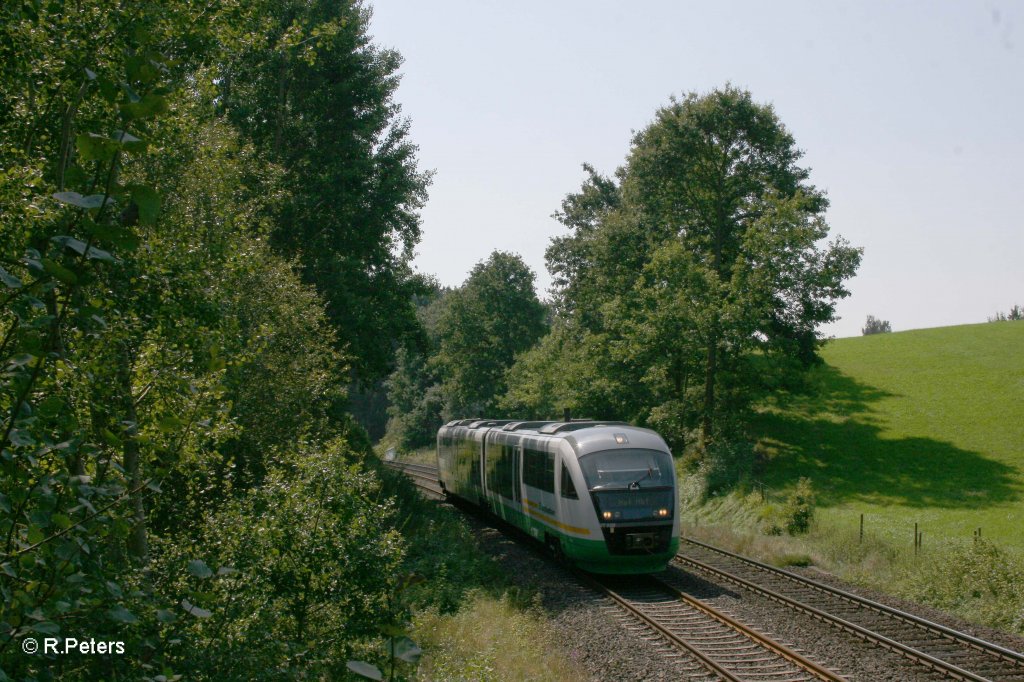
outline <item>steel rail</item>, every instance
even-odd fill
[[[423,465],[384,461],[385,466],[409,475],[412,483],[421,489],[438,496],[444,496],[444,492],[437,483],[436,468],[432,469]],[[420,481],[427,481],[435,485],[429,485]],[[412,467],[423,467],[418,471]]]
[[[804,656],[756,631],[746,625],[715,609],[705,602],[689,595],[660,580],[654,579],[662,585],[664,589],[684,602],[753,640],[810,673],[819,679],[829,682],[842,682],[844,678],[812,661]]]
[[[798,601],[721,569],[691,558],[677,555],[673,560],[674,563],[698,568],[729,582],[761,594],[776,602],[807,614],[817,619],[837,626],[865,640],[889,649],[945,675],[968,682],[993,682],[986,678],[920,651],[909,646],[839,617]]]
[[[738,677],[685,640],[674,633],[632,605],[628,600],[589,575],[578,571],[573,571],[578,580],[606,596],[632,615],[677,647],[686,651],[696,659],[698,663],[728,682],[742,682],[742,678]]]
[[[919,650],[864,627],[704,562],[679,554],[673,563],[692,566],[737,585],[761,594],[778,603],[805,613],[818,620],[832,624],[860,638],[886,648],[950,677],[971,682],[993,682],[987,678]],[[875,611],[942,636],[951,641],[997,657],[1002,660],[1024,668],[1024,655],[1006,648],[840,589],[832,587],[788,571],[695,540],[683,538],[685,542],[739,561],[745,564]],[[417,486],[436,495],[444,494],[439,488],[422,484],[417,479],[436,480],[436,467],[411,463],[385,462],[390,467],[411,474]],[[663,634],[664,628],[654,624],[646,615],[640,618],[654,629]],[[671,634],[664,634],[671,642],[679,638]],[[616,595],[613,600],[622,604],[622,598]],[[665,586],[676,594],[674,587]],[[607,588],[599,586],[601,590],[607,592]],[[693,648],[683,645],[689,652]],[[730,617],[720,614],[725,620]]]
[[[845,682],[844,678],[810,660],[798,653],[722,613],[703,601],[686,594],[656,578],[648,578],[660,589],[689,607],[705,615],[779,657],[790,662],[816,679],[828,682]],[[633,616],[647,625],[678,647],[684,649],[695,657],[705,667],[727,680],[743,680],[737,673],[726,668],[709,654],[663,625],[632,603],[629,599],[590,575],[575,571],[579,580],[604,594],[618,604]]]
[[[863,606],[878,612],[938,634],[952,641],[964,644],[974,649],[987,653],[1016,665],[1024,667],[1024,654],[1012,650],[915,615],[800,575],[699,541],[687,538],[683,541],[742,562],[759,569],[788,579],[801,585],[809,587],[829,595],[836,596],[859,606]]]

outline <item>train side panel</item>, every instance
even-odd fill
[[[439,481],[446,492],[475,503],[481,501],[483,494],[481,483],[481,462],[480,443],[471,430],[463,426],[443,427],[439,430],[437,448]]]

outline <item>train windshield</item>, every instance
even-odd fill
[[[672,458],[668,453],[659,451],[642,449],[618,449],[597,452],[581,457],[579,462],[589,489],[593,491],[604,490],[625,490],[645,488],[671,487],[673,482]]]

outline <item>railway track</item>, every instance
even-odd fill
[[[580,579],[615,602],[633,617],[691,658],[694,662],[719,678],[730,682],[763,680],[799,682],[817,680],[836,682],[843,680],[839,675],[818,665],[797,652],[775,641],[726,615],[697,599],[656,578],[631,576],[628,582],[607,578],[597,579],[589,575],[577,574]]]
[[[383,462],[391,468],[401,471],[411,477],[416,485],[424,491],[439,499],[444,497],[444,493],[438,482],[438,475],[437,468],[432,466],[405,462],[389,461]]]
[[[693,540],[683,539],[682,547],[673,564],[745,588],[786,606],[842,629],[856,636],[898,653],[949,678],[972,681],[1024,682],[1024,655],[905,612],[772,566]]]
[[[683,538],[681,548],[672,565],[716,581],[733,584],[842,630],[868,642],[895,652],[948,678],[973,682],[1024,682],[1024,654],[1019,653],[905,612],[778,568],[693,540]],[[645,615],[636,617],[674,644],[679,640],[696,643],[700,637],[685,633],[686,622],[696,616],[673,615],[669,605],[692,598],[663,583],[657,587],[648,582],[645,593],[608,595],[623,607],[630,602],[638,604]],[[706,668],[725,679],[839,679],[827,670],[812,672],[778,653],[760,655],[768,660],[784,660],[794,667],[772,676],[740,677],[723,665],[724,673],[710,666],[716,661],[708,654],[709,663],[687,647],[683,647]],[[444,497],[437,483],[436,466],[389,462],[390,466],[409,474],[418,486],[435,496]],[[743,637],[748,646],[757,646],[749,636],[733,630],[731,635],[723,631],[718,634],[726,642],[728,637]],[[725,627],[724,622],[704,612],[705,616],[718,623],[715,627]],[[607,592],[607,585],[595,589]],[[691,612],[700,608],[691,603]]]
[[[717,678],[731,682],[773,681],[778,682],[801,682],[817,680],[841,682],[843,678],[811,661],[797,652],[742,624],[701,601],[656,578],[644,576],[638,581],[634,575],[628,580],[600,579],[577,571],[579,580],[612,600],[627,614],[684,654],[690,663],[688,672],[697,676],[707,671]],[[437,483],[437,469],[426,465],[398,462],[386,462],[388,466],[409,475],[422,490],[438,496],[443,494]]]

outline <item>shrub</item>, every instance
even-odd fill
[[[784,531],[791,535],[802,534],[808,532],[814,514],[815,502],[815,496],[810,478],[802,477],[782,505],[768,504],[762,506],[758,515],[762,530],[766,535],[779,536]]]
[[[957,547],[940,559],[922,563],[908,572],[909,598],[959,613],[970,619],[986,623],[995,627],[1024,633],[1024,560],[985,540],[979,540],[966,546]]]
[[[352,461],[350,448],[340,439],[322,446],[306,445],[269,473],[264,484],[209,517],[194,545],[170,545],[156,566],[168,601],[179,605],[170,634],[183,643],[170,658],[190,679],[292,679],[300,675],[337,679],[344,676],[344,663],[357,642],[376,635],[378,625],[390,619],[388,594],[393,585],[402,553],[399,534],[392,528],[396,514],[391,499],[382,496],[379,479]]]
[[[806,533],[809,529],[814,514],[815,504],[815,495],[810,478],[801,477],[793,491],[788,496],[783,509],[783,516],[786,531],[791,535]]]

